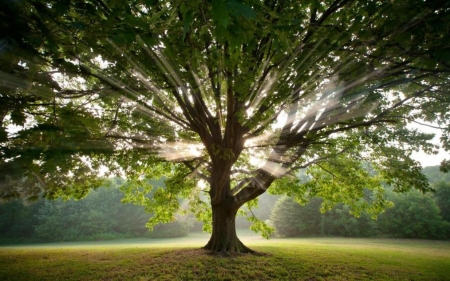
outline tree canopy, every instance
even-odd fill
[[[100,185],[99,172],[105,166],[108,172],[128,176],[127,200],[147,205],[155,214],[150,223],[169,221],[180,208],[178,197],[189,197],[192,211],[200,218],[205,218],[205,210],[212,210],[213,236],[207,248],[215,250],[246,250],[237,239],[218,237],[219,229],[225,227],[225,237],[234,237],[234,215],[243,204],[255,204],[251,201],[266,191],[290,195],[300,202],[316,196],[322,197],[325,210],[340,202],[350,205],[355,214],[364,209],[376,214],[386,203],[381,183],[388,183],[397,191],[405,191],[413,187],[425,191],[430,188],[418,162],[411,159],[411,152],[420,149],[432,154],[438,148],[429,141],[433,138],[407,125],[414,123],[432,123],[443,130],[442,147],[448,149],[450,91],[450,3],[446,1],[313,0],[305,1],[273,0],[116,1],[110,0],[76,1],[28,1],[3,1],[1,5],[0,96],[1,101],[0,156],[1,197],[33,197],[84,196],[88,188]],[[145,178],[157,178],[167,175],[166,188],[158,190],[150,200],[144,196],[151,188]],[[312,180],[305,182],[298,179],[297,170],[306,169]],[[370,163],[376,173],[370,174],[361,165],[362,161]],[[20,126],[17,132],[11,131],[11,125]],[[209,194],[210,200],[201,195],[203,190]]]

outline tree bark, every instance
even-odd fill
[[[230,204],[223,203],[212,207],[212,217],[213,229],[211,237],[209,241],[202,249],[210,250],[214,252],[223,253],[235,252],[242,253],[253,253],[254,251],[245,246],[239,239],[236,234],[235,221],[238,208],[234,206],[230,206]]]

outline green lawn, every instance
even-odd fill
[[[450,241],[409,240],[395,239],[360,239],[326,238],[278,239],[265,240],[247,232],[240,235],[245,243],[263,254],[258,256],[252,255],[241,255],[230,257],[220,257],[207,255],[198,248],[207,242],[208,235],[195,233],[186,238],[176,239],[132,239],[104,242],[62,243],[0,247],[0,280],[182,280],[450,280]]]

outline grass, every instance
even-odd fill
[[[187,238],[177,239],[130,239],[104,242],[68,243],[11,246],[0,248],[0,280],[166,280],[391,280],[450,280],[450,241],[407,240],[397,239],[360,239],[326,238],[278,239],[265,240],[246,232],[240,234],[244,243],[256,250],[265,254],[260,256],[250,255],[241,255],[225,258],[205,254],[199,247],[207,242],[208,235],[196,233]]]

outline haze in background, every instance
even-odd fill
[[[436,155],[431,154],[427,154],[421,150],[413,153],[412,158],[420,162],[423,167],[432,166],[439,166],[442,160],[450,158],[450,154],[442,149],[440,149],[439,153]],[[411,124],[408,126],[414,127],[425,133],[432,133],[436,135],[433,140],[433,144],[440,145],[440,138],[442,135],[442,131],[439,129],[433,128],[426,126],[415,124]]]

